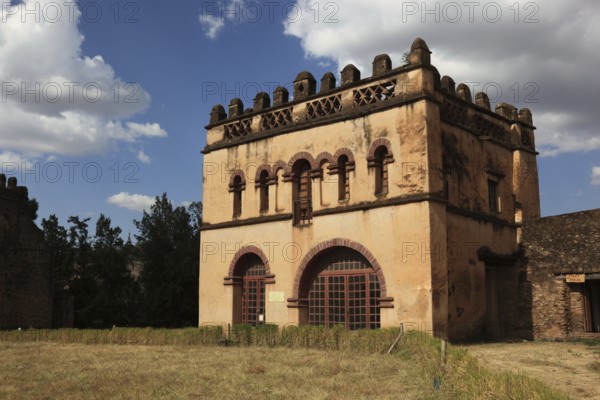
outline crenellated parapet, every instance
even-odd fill
[[[493,112],[488,96],[484,92],[476,93],[474,99],[469,87],[462,83],[456,85],[453,79],[447,76],[441,77],[435,67],[431,65],[431,52],[423,39],[417,38],[412,44],[407,64],[392,69],[392,59],[386,54],[377,55],[373,60],[371,77],[361,79],[361,72],[351,63],[340,71],[341,82],[338,87],[334,73],[328,71],[320,80],[319,89],[315,77],[308,71],[300,72],[293,81],[293,99],[285,87],[277,87],[272,94],[272,105],[269,93],[261,92],[254,97],[253,107],[245,110],[242,100],[238,98],[232,99],[227,112],[221,104],[214,105],[210,115],[206,152],[283,133],[352,118],[421,100],[426,98],[440,104],[440,115],[443,121],[462,127],[483,138],[489,138],[512,147],[517,146],[534,151],[533,129],[531,114],[527,109],[516,110],[513,106],[503,103],[498,104]]]
[[[534,128],[530,109],[524,108],[518,111],[514,106],[506,103],[498,103],[493,111],[487,94],[483,92],[476,93],[474,102],[469,86],[463,83],[456,85],[455,81],[449,76],[442,76],[441,81],[441,88],[440,92],[442,95],[440,113],[442,120],[469,130],[483,139],[491,139],[502,143],[527,149],[535,150],[533,135]]]
[[[320,123],[328,123],[334,120],[353,118],[359,114],[371,112],[376,109],[389,107],[435,93],[433,85],[427,85],[431,81],[439,80],[439,74],[429,63],[430,53],[424,41],[418,38],[413,45],[409,64],[393,68],[391,58],[386,54],[381,54],[374,57],[372,77],[361,79],[361,73],[354,65],[350,64],[343,68],[339,85],[334,74],[328,71],[320,80],[319,89],[315,77],[308,71],[300,72],[293,81],[293,98],[285,87],[277,87],[272,94],[273,101],[271,105],[269,94],[262,92],[256,95],[252,109],[244,110],[244,104],[240,98],[231,99],[227,112],[221,104],[214,105],[210,115],[209,132],[207,151],[215,147],[225,147],[286,130],[300,129]],[[422,78],[423,74],[415,73],[421,69],[426,70],[430,78]]]
[[[474,103],[469,87],[463,83],[456,86],[454,81],[451,77],[445,76],[441,80],[441,91],[442,95],[440,111],[440,118],[444,121],[468,130],[485,140],[493,140],[499,143],[534,151],[535,147],[533,131],[535,130],[532,119],[532,115],[529,109],[525,108],[518,110],[513,105],[506,103],[498,103],[492,112],[489,98],[485,92],[476,93]]]
[[[28,199],[28,192],[27,187],[17,185],[17,178],[15,177],[6,178],[5,174],[0,174],[0,200],[10,203],[15,204],[23,204],[27,203]]]

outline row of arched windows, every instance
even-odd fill
[[[355,162],[353,154],[348,148],[342,148],[333,155],[326,153],[319,154],[315,159],[309,153],[303,152],[298,153],[286,164],[280,160],[272,166],[265,164],[260,166],[257,170],[255,181],[255,186],[259,192],[259,211],[263,213],[269,211],[269,186],[277,183],[277,173],[283,169],[283,182],[292,182],[292,192],[294,220],[294,224],[302,224],[310,222],[312,214],[312,179],[324,177],[323,165],[328,164],[328,175],[338,175],[338,184],[337,196],[339,201],[344,201],[350,199],[350,172],[355,170]],[[378,139],[372,143],[367,160],[368,168],[373,169],[374,181],[374,193],[377,196],[388,194],[388,171],[387,164],[394,162],[390,141],[386,139]],[[229,191],[233,193],[233,217],[238,218],[242,212],[242,193],[246,187],[244,171],[238,169],[233,171],[229,185]]]

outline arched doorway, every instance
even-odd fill
[[[234,277],[235,281],[234,292],[234,311],[233,322],[256,325],[265,322],[266,318],[265,311],[265,286],[267,273],[265,265],[259,256],[253,253],[249,253],[242,256],[237,262],[234,269]]]
[[[381,290],[377,275],[369,261],[360,253],[348,247],[334,247],[319,254],[311,263],[303,277],[300,289],[300,297],[306,300],[308,305],[306,322],[311,325],[323,325],[328,326],[341,325],[350,330],[365,329],[376,329],[381,326],[380,311],[380,304]]]

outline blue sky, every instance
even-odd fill
[[[493,103],[503,101],[532,109],[538,145],[542,215],[551,215],[598,207],[600,196],[600,135],[597,110],[600,85],[595,67],[599,64],[600,29],[595,23],[600,13],[593,1],[582,0],[558,5],[551,2],[483,1],[470,10],[464,3],[374,1],[279,1],[268,2],[230,1],[81,1],[74,3],[46,0],[29,0],[3,4],[0,25],[0,78],[2,82],[2,103],[0,110],[0,163],[4,173],[16,176],[40,202],[39,220],[55,212],[65,225],[68,215],[90,216],[93,222],[104,212],[127,233],[136,234],[132,219],[139,219],[154,197],[165,191],[176,206],[201,199],[202,156],[209,113],[215,103],[227,104],[233,97],[240,97],[248,108],[258,90],[270,92],[279,83],[289,88],[298,71],[309,70],[318,80],[327,70],[338,74],[345,64],[354,62],[367,78],[373,56],[385,52],[391,55],[395,68],[415,37],[424,37],[433,53],[432,62],[441,73],[472,86],[472,93],[485,89]]]

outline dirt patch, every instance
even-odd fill
[[[550,386],[562,391],[574,398],[591,399],[600,400],[600,341],[572,342],[534,342],[485,344],[463,346],[471,353],[485,366],[492,369],[497,368],[513,372],[521,372],[538,379]]]

